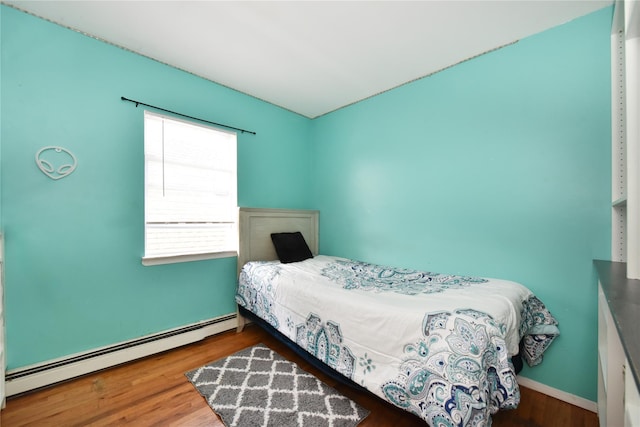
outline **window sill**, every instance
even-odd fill
[[[142,265],[147,266],[160,265],[178,263],[213,259],[234,257],[238,256],[236,251],[230,251],[228,252],[206,253],[170,256],[148,257],[142,257]]]

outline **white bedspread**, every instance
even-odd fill
[[[421,417],[431,425],[491,425],[490,415],[499,409],[517,406],[519,393],[510,357],[520,352],[520,341],[524,337],[523,357],[531,365],[539,363],[545,350],[558,333],[557,323],[541,302],[524,286],[511,281],[446,275],[385,267],[328,256],[317,256],[302,262],[286,264],[276,262],[250,262],[242,268],[236,302],[265,320],[290,339],[339,372],[386,400]]]

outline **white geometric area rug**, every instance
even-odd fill
[[[228,427],[323,427],[348,427],[355,426],[370,413],[367,410],[297,366],[261,343],[185,374],[211,407]]]

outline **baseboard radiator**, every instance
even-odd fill
[[[234,313],[128,341],[73,355],[62,358],[8,371],[5,376],[6,384],[6,396],[16,395],[107,368],[172,349],[201,340],[212,335],[237,328],[237,315]]]

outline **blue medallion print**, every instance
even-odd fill
[[[389,291],[408,295],[427,294],[442,292],[448,289],[459,289],[468,287],[473,284],[488,283],[487,279],[473,277],[438,274],[409,269],[403,269],[388,267],[352,260],[337,260],[322,269],[322,275],[339,284],[345,289],[358,289],[379,292]]]
[[[491,415],[499,409],[515,407],[519,401],[519,391],[503,337],[503,328],[488,314],[469,309],[450,312],[445,311],[425,314],[423,322],[423,339],[405,346],[403,359],[398,376],[382,385],[382,391],[387,400],[400,407],[415,414],[433,426],[484,426]]]
[[[279,322],[276,316],[273,312],[273,306],[274,280],[280,272],[279,268],[274,266],[273,262],[263,261],[254,261],[246,264],[241,271],[235,297],[236,303],[252,312],[260,317],[276,328],[279,328]]]
[[[347,347],[342,345],[342,334],[338,324],[328,321],[324,325],[320,318],[315,314],[311,313],[304,324],[298,325],[296,329],[296,343],[320,360],[335,370],[339,372],[348,378],[352,379],[355,369],[355,358],[352,352]]]
[[[521,340],[521,352],[524,359],[531,366],[535,366],[542,362],[544,352],[559,334],[558,323],[542,302],[536,296],[530,296],[523,304],[521,315],[522,319],[519,332]]]

